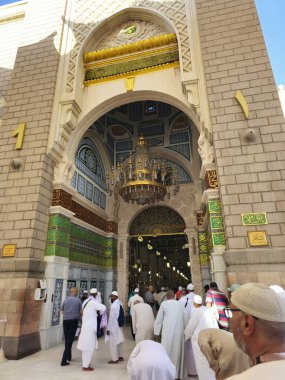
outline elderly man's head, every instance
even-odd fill
[[[259,283],[249,283],[241,286],[232,295],[230,307],[225,309],[227,315],[230,319],[231,328],[237,345],[254,360],[259,356],[265,353],[271,353],[271,347],[276,347],[272,350],[280,349],[284,351],[285,333],[285,305],[280,296],[267,286]]]
[[[173,290],[168,290],[167,293],[167,299],[170,300],[175,298],[175,294]]]

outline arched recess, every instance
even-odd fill
[[[66,146],[66,153],[70,161],[74,156],[78,145],[82,137],[91,125],[102,116],[115,108],[131,102],[148,100],[150,99],[170,104],[183,112],[190,118],[196,128],[197,137],[201,128],[200,122],[194,108],[187,100],[185,96],[180,99],[171,94],[150,90],[143,90],[145,91],[126,92],[112,96],[100,103],[96,105],[88,111],[85,115],[80,118],[76,127],[72,132],[69,140]]]
[[[82,58],[84,53],[93,49],[96,48],[96,44],[108,33],[116,28],[121,24],[134,20],[140,20],[149,22],[155,24],[164,28],[166,33],[175,33],[178,43],[180,62],[180,66],[182,69],[181,56],[182,54],[179,34],[175,24],[163,14],[150,8],[144,7],[131,7],[122,10],[114,14],[97,24],[89,33],[79,49],[76,65],[75,84],[74,88],[79,92],[82,87],[82,80],[84,76],[84,70]]]
[[[149,284],[154,284],[157,288],[163,285],[173,288],[179,285],[187,285],[191,278],[189,253],[186,236],[184,232],[186,225],[181,215],[176,211],[170,207],[162,206],[154,206],[146,208],[137,214],[130,223],[129,232],[130,236],[129,251],[129,287],[138,286],[142,289]]]

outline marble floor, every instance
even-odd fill
[[[108,348],[104,341],[104,338],[99,339],[99,346],[93,355],[92,366],[96,369],[91,372],[82,372],[81,351],[76,350],[76,342],[74,342],[73,353],[73,358],[69,366],[61,367],[60,363],[63,351],[63,344],[58,345],[31,355],[20,360],[8,360],[0,363],[0,379],[3,380],[76,380],[86,380],[90,379],[103,380],[128,380],[126,367],[128,357],[134,346],[134,343],[130,336],[129,329],[125,329],[125,336],[126,339],[123,346],[125,361],[112,365],[107,363],[110,359]],[[194,377],[184,379],[192,380],[199,379]]]

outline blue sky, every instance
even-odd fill
[[[285,84],[285,0],[255,0],[263,32],[275,79],[277,85],[281,84]],[[0,5],[11,3],[18,0],[0,0]]]

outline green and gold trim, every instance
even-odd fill
[[[85,53],[83,58],[85,70],[84,86],[88,86],[97,83],[133,76],[172,67],[179,67],[179,56],[177,40],[175,34],[168,34],[132,43],[98,51]]]
[[[124,56],[143,51],[158,48],[165,46],[175,44],[177,47],[177,40],[175,34],[167,34],[143,40],[132,43],[110,48],[92,52],[85,53],[83,57],[84,65],[99,61],[106,60],[119,56]]]

